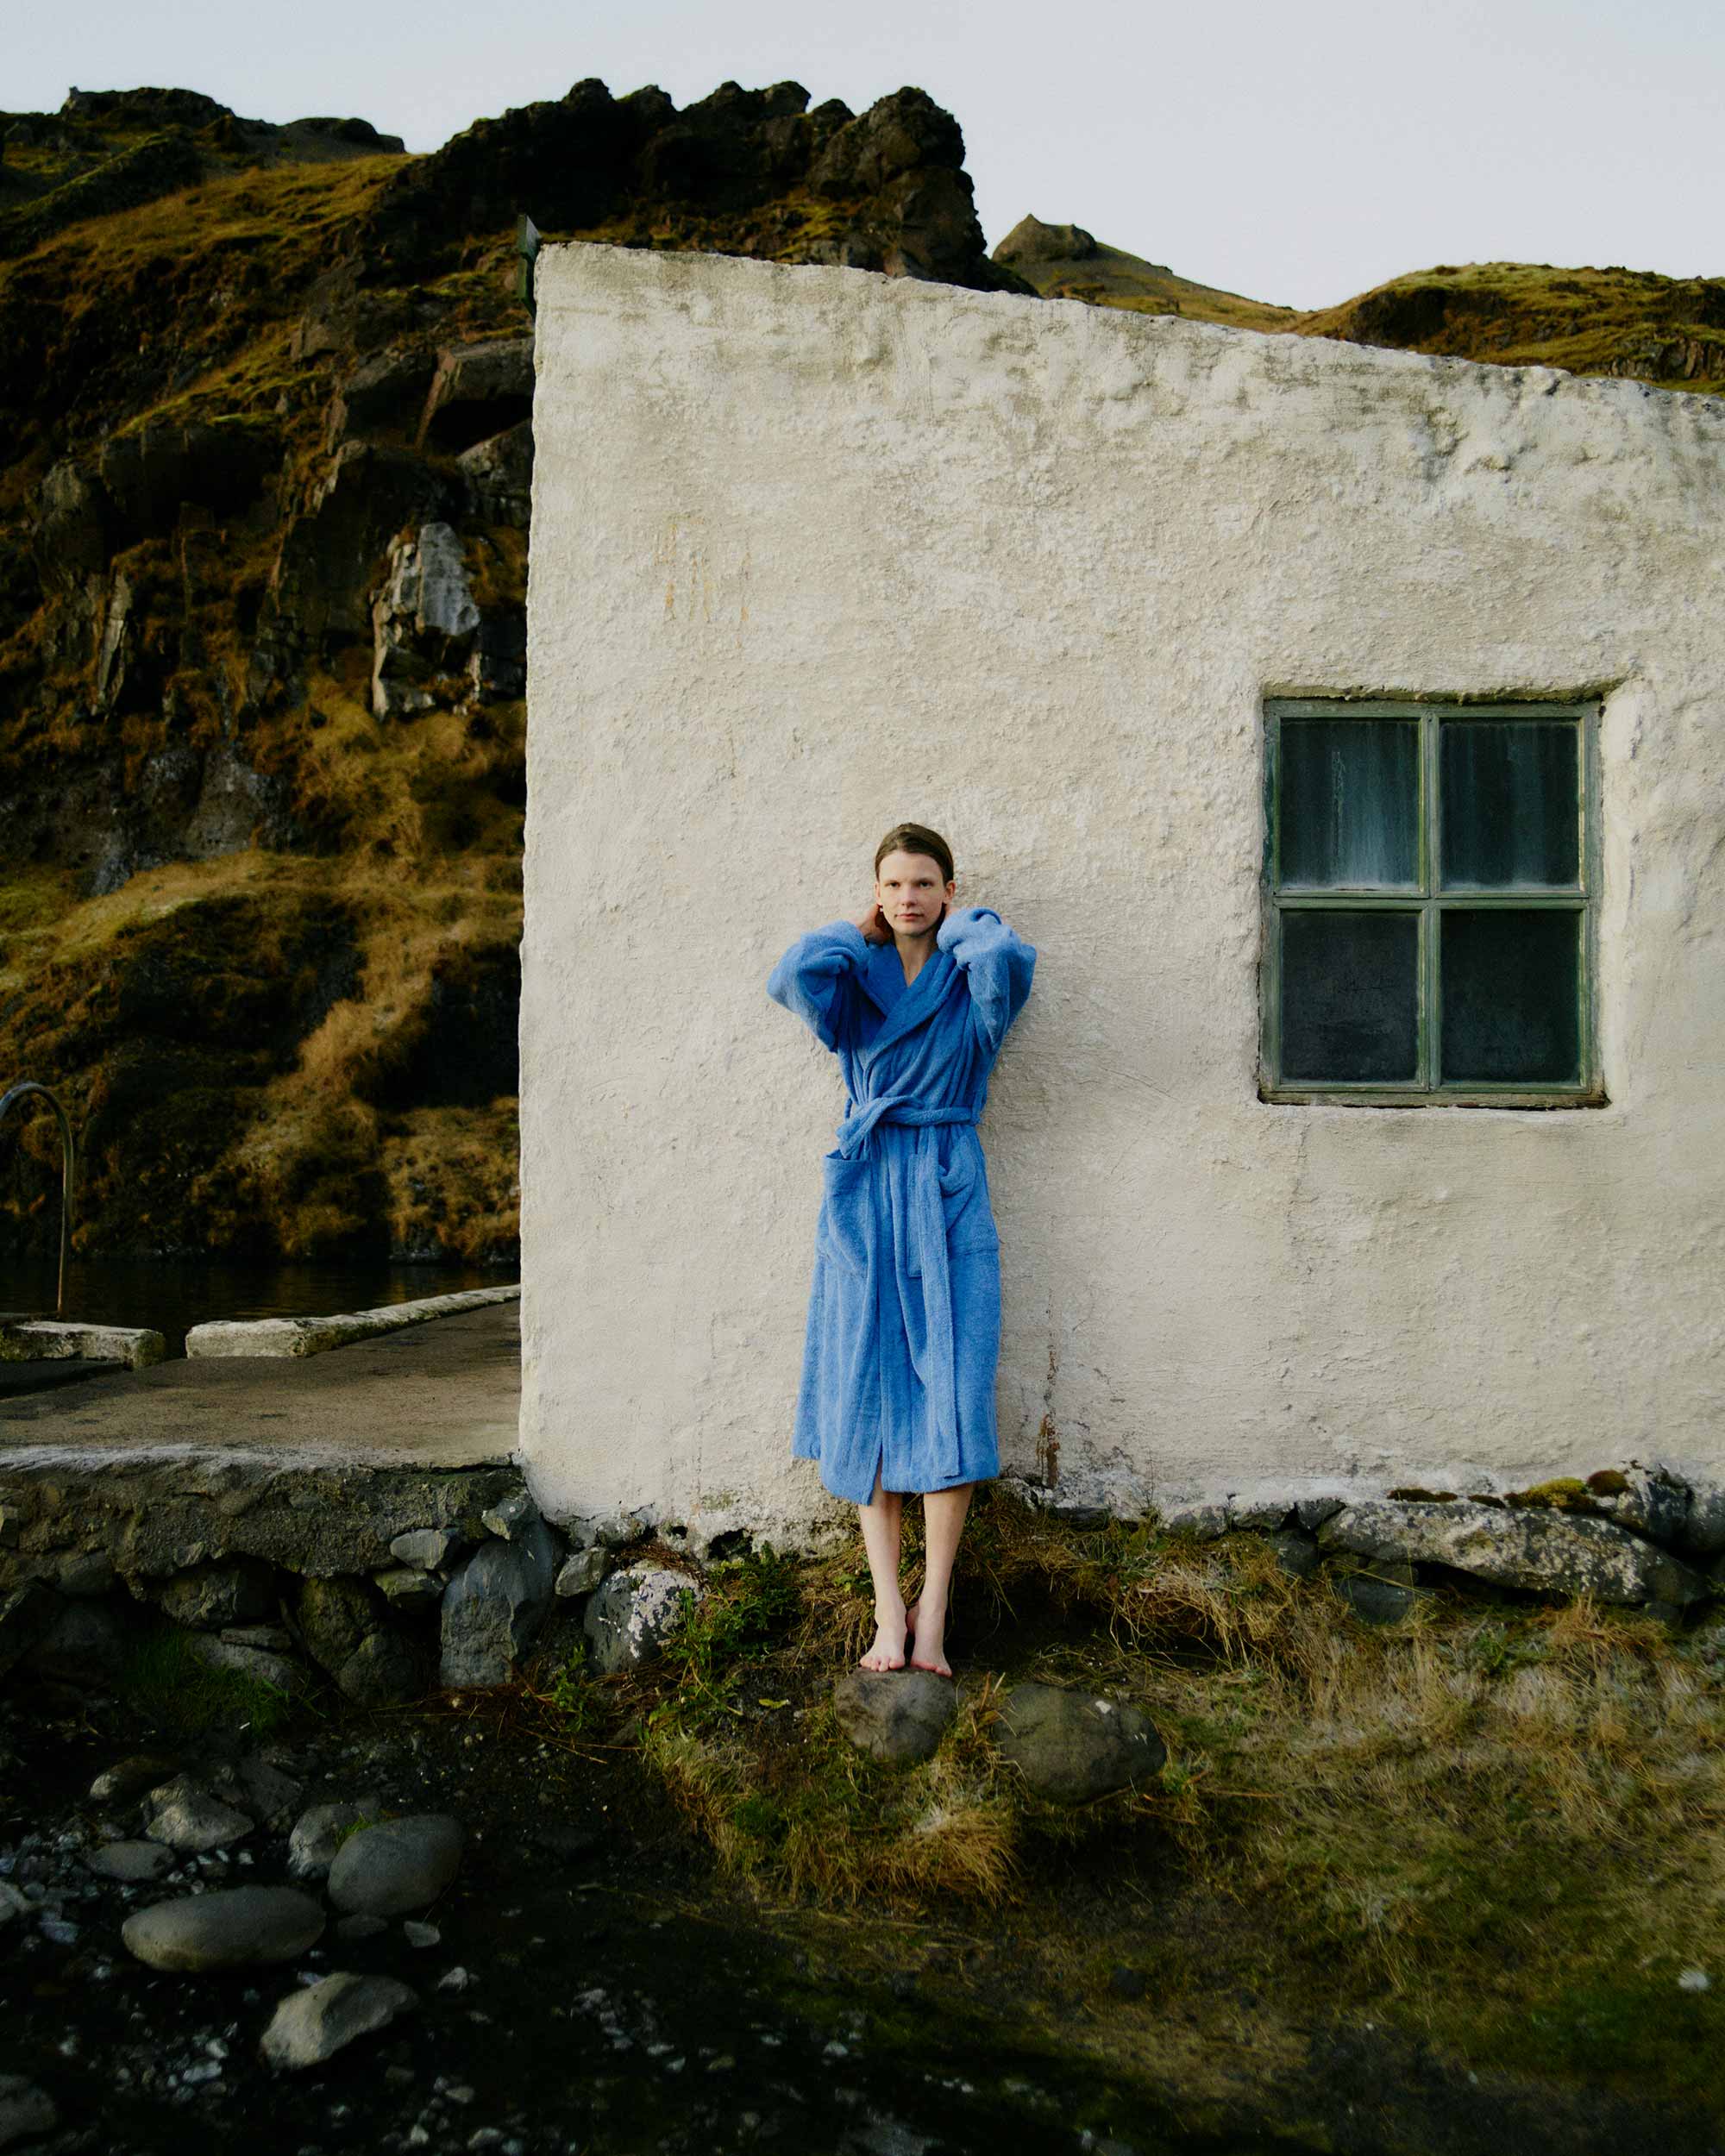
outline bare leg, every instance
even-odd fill
[[[951,1572],[974,1484],[968,1483],[925,1495],[925,1567],[924,1584],[916,1606],[916,1647],[910,1666],[951,1676],[943,1648]]]
[[[859,1507],[859,1520],[873,1581],[877,1630],[872,1645],[860,1659],[859,1667],[876,1670],[901,1669],[905,1660],[905,1610],[899,1581],[902,1494],[882,1490],[878,1468],[871,1502]]]

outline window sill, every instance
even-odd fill
[[[1436,1092],[1408,1089],[1276,1087],[1260,1084],[1257,1096],[1262,1103],[1272,1105],[1414,1108],[1477,1108],[1559,1110],[1599,1108],[1611,1105],[1603,1087],[1583,1092],[1521,1091],[1509,1088]]]

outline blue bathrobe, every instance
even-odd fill
[[[935,950],[908,987],[895,944],[870,944],[854,924],[840,920],[799,938],[772,970],[768,993],[804,1020],[840,1061],[850,1099],[835,1150],[826,1156],[792,1454],[818,1461],[825,1489],[860,1505],[872,1501],[877,1472],[884,1491],[926,1492],[992,1476],[999,1471],[994,1391],[1000,1340],[999,1242],[977,1130],[990,1070],[1006,1033],[1028,995],[1037,954],[991,908],[950,911],[938,931]]]

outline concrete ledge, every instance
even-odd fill
[[[0,1360],[75,1359],[121,1363],[134,1369],[147,1367],[165,1360],[165,1337],[157,1330],[114,1327],[46,1319],[0,1320]]]
[[[217,1321],[191,1328],[185,1338],[188,1358],[304,1357],[338,1348],[397,1330],[519,1297],[519,1283],[492,1288],[458,1292],[354,1313],[298,1319]]]

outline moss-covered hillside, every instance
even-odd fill
[[[1635,378],[1675,390],[1725,393],[1725,279],[1675,279],[1622,267],[1569,269],[1514,262],[1447,266],[1407,274],[1334,307],[1303,312],[1197,285],[1167,268],[1101,242],[1079,226],[1046,223],[1028,216],[997,245],[993,258],[1046,296],[1149,313],[1172,313],[1232,327],[1326,337],[1504,365],[1556,367],[1583,374]]]
[[[0,791],[9,843],[0,864],[0,1081],[29,1075],[63,1090],[83,1137],[80,1248],[511,1257],[517,1233],[516,1019],[524,774],[524,609],[532,448],[530,323],[516,295],[515,216],[524,210],[547,235],[843,263],[988,286],[1018,282],[987,261],[955,121],[912,89],[859,116],[792,85],[719,91],[681,112],[656,88],[619,98],[593,81],[411,158],[362,121],[248,122],[191,91],[73,93],[60,114],[0,116]],[[0,1138],[0,1248],[45,1244],[56,1229],[47,1119]]]

